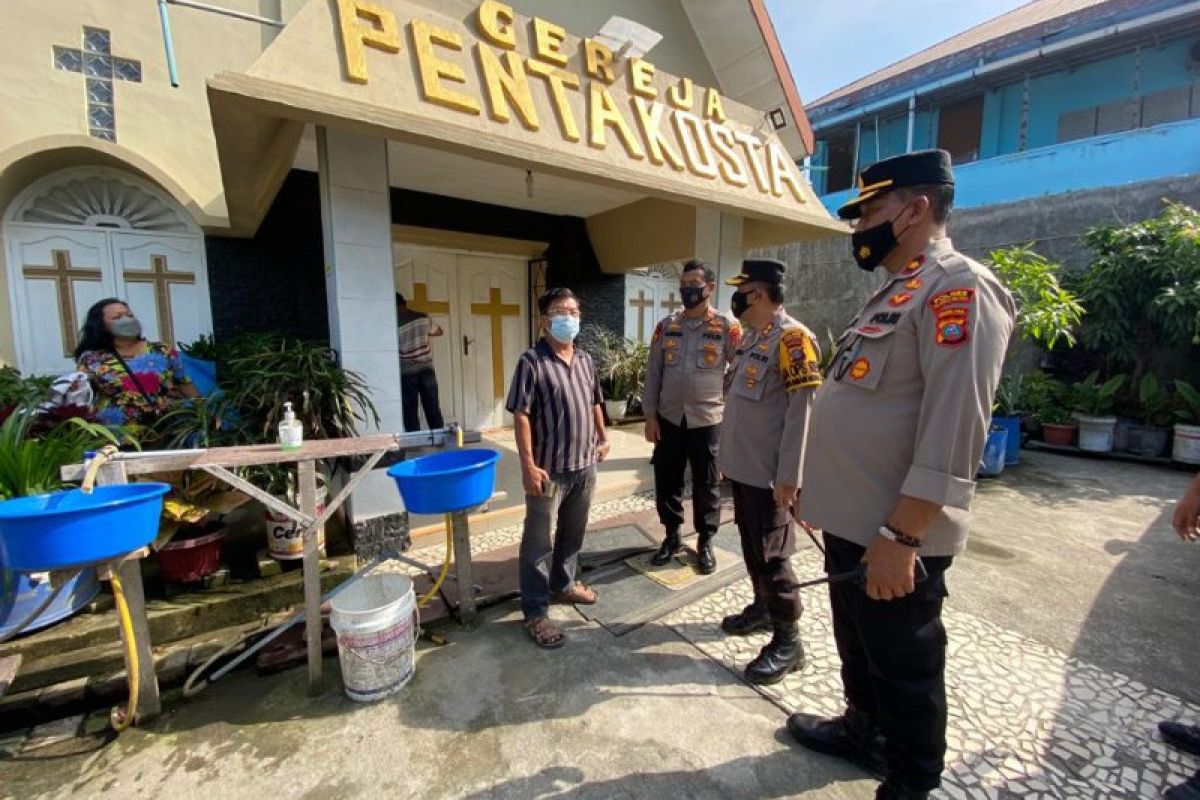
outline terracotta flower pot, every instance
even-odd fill
[[[1062,446],[1068,446],[1072,445],[1077,428],[1077,424],[1062,424],[1048,423],[1042,422],[1042,432],[1043,440],[1046,444]]]

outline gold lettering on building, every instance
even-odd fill
[[[743,187],[749,185],[749,177],[745,167],[737,152],[737,144],[732,130],[708,120],[705,125],[712,143],[713,149],[718,157],[718,168],[723,179],[732,185]]]
[[[685,161],[689,171],[698,176],[708,179],[715,179],[718,175],[716,159],[705,132],[703,124],[699,118],[690,113],[676,111],[672,117],[681,143]]]
[[[337,5],[347,79],[353,82],[363,84],[368,83],[365,48],[370,47],[386,53],[398,53],[400,49],[400,40],[395,16],[389,11],[373,3],[356,0],[338,0]]]
[[[524,126],[533,132],[541,128],[522,59],[516,52],[508,51],[499,57],[485,44],[478,43],[475,49],[484,78],[490,117],[498,122],[510,122],[510,103],[516,110]]]
[[[708,88],[706,97],[705,108],[705,118],[721,123],[725,122],[726,117],[720,96],[716,89],[712,88]]]
[[[607,145],[605,128],[610,126],[616,131],[629,157],[640,160],[645,157],[644,151],[636,139],[607,88],[597,83],[590,83],[589,117],[589,143],[592,147],[603,150]]]
[[[534,54],[536,58],[559,67],[565,67],[568,62],[568,56],[562,52],[562,46],[567,35],[565,30],[560,26],[537,17],[534,17],[532,21],[534,45]]]
[[[768,161],[772,193],[777,197],[783,197],[783,187],[785,184],[795,200],[801,203],[805,203],[798,176],[794,172],[795,164],[776,142],[768,142],[765,149],[768,155]]]
[[[615,80],[613,68],[614,55],[606,45],[590,39],[584,39],[583,43],[585,66],[587,75],[611,85]]]
[[[678,82],[668,88],[668,100],[674,107],[683,111],[690,111],[694,101],[694,88],[693,83],[690,78],[680,78]]]
[[[766,193],[771,190],[765,170],[759,159],[758,153],[762,148],[762,143],[757,137],[741,131],[734,131],[734,137],[741,146],[746,161],[749,165],[756,184],[760,192]]]
[[[508,50],[514,50],[517,44],[515,26],[515,17],[512,7],[496,0],[484,0],[478,10],[477,20],[481,34],[489,43]]]
[[[629,68],[630,93],[653,100],[657,98],[657,90],[654,85],[655,67],[651,63],[635,58],[630,61]]]
[[[633,101],[642,135],[646,143],[648,158],[655,166],[668,162],[673,170],[681,172],[685,170],[685,165],[679,153],[664,135],[661,129],[662,118],[666,108],[661,104],[648,101],[640,97],[634,97]]]
[[[466,77],[461,65],[441,58],[434,53],[434,44],[460,53],[463,48],[461,37],[455,33],[443,30],[423,21],[413,19],[410,25],[421,81],[422,95],[425,100],[471,114],[480,114],[480,106],[472,97],[445,86],[443,80],[466,85]]]
[[[578,90],[580,86],[580,80],[578,76],[533,59],[527,59],[525,64],[528,73],[544,78],[550,90],[556,115],[563,137],[572,143],[580,141],[580,132],[566,92],[567,88]]]

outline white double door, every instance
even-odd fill
[[[142,324],[145,338],[155,341],[187,343],[213,331],[202,236],[73,226],[7,224],[3,231],[6,248],[6,261],[19,369],[26,374],[62,374],[74,369],[73,351],[90,305],[110,296],[127,301]]]
[[[678,278],[653,275],[642,275],[630,274],[625,276],[625,338],[649,344],[657,322],[681,307]]]
[[[524,258],[431,248],[394,243],[395,287],[405,296],[411,309],[427,313],[445,334],[430,339],[443,412],[447,420],[456,419],[468,429],[487,429],[511,425],[511,417],[504,409],[509,384],[519,356],[529,346],[528,265]]]

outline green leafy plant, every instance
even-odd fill
[[[1016,303],[1016,329],[1022,339],[1035,343],[1049,350],[1061,341],[1072,347],[1075,343],[1074,332],[1084,314],[1084,308],[1074,294],[1061,285],[1058,277],[1061,267],[1033,251],[1032,244],[993,250],[989,255],[993,272],[1010,291]]]
[[[1089,312],[1079,332],[1083,345],[1103,357],[1110,368],[1129,369],[1136,384],[1147,371],[1150,358],[1163,347],[1200,344],[1200,213],[1188,206],[1168,201],[1158,217],[1123,226],[1099,226],[1088,231],[1083,239],[1095,254],[1091,265],[1078,279],[1078,295]]]
[[[1023,403],[1025,397],[1024,382],[1024,375],[1020,373],[1013,373],[1002,377],[997,387],[993,405],[993,414],[997,416],[1019,416],[1022,412],[1030,410]]]
[[[231,446],[249,441],[231,400],[223,392],[207,398],[201,397],[189,399],[173,405],[170,410],[157,420],[153,429],[157,446],[166,449],[181,449],[203,447]]]
[[[827,344],[821,351],[818,367],[820,372],[823,377],[827,377],[835,359],[837,351],[837,340],[834,336],[831,329],[827,328],[826,333]]]
[[[1166,427],[1170,425],[1174,417],[1172,406],[1173,399],[1169,390],[1161,384],[1153,373],[1146,373],[1137,386],[1137,405],[1139,414],[1148,426]]]
[[[649,359],[649,346],[631,339],[625,339],[606,328],[591,325],[586,332],[583,345],[595,360],[598,380],[607,400],[629,400],[640,398],[642,392]]]
[[[80,417],[70,417],[46,430],[38,432],[44,421],[33,405],[23,405],[13,412],[0,425],[0,500],[49,492],[64,488],[67,484],[59,477],[62,466],[82,461],[85,452],[110,444],[119,445],[133,443],[127,433],[119,429],[113,430]]]
[[[1178,379],[1175,384],[1176,389],[1175,402],[1175,415],[1178,420],[1186,424],[1195,424],[1200,423],[1200,392],[1188,382]]]
[[[224,354],[224,348],[218,344],[212,335],[201,335],[193,342],[186,344],[181,344],[180,348],[195,358],[215,362],[220,361]]]
[[[1052,404],[1043,408],[1037,413],[1037,417],[1043,424],[1062,425],[1069,425],[1074,424],[1073,413],[1071,409],[1061,405]]]
[[[1111,414],[1117,399],[1117,394],[1128,378],[1125,374],[1115,375],[1103,383],[1099,382],[1099,370],[1087,375],[1084,380],[1077,383],[1071,389],[1072,408],[1080,414],[1101,417]]]

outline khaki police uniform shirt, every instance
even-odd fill
[[[820,384],[819,351],[811,331],[780,308],[765,329],[744,331],[731,369],[725,395],[725,419],[720,432],[717,462],[719,471],[730,479],[755,487],[768,488],[774,485],[801,485],[800,473],[804,454],[809,415],[815,391]]]
[[[726,368],[733,358],[742,330],[733,318],[710,308],[703,317],[688,318],[679,310],[658,323],[653,334],[643,395],[643,411],[650,418],[657,414],[678,427],[686,418],[689,429],[718,425],[723,417],[723,387]]]
[[[954,555],[964,550],[975,476],[985,443],[994,396],[1014,322],[1015,306],[1010,294],[986,268],[953,250],[949,238],[936,240],[907,270],[890,277],[843,333],[828,375],[815,400],[804,469],[804,491],[799,503],[802,518],[832,534],[866,547],[903,495],[932,502],[943,507],[928,530],[920,553],[932,556]]]

